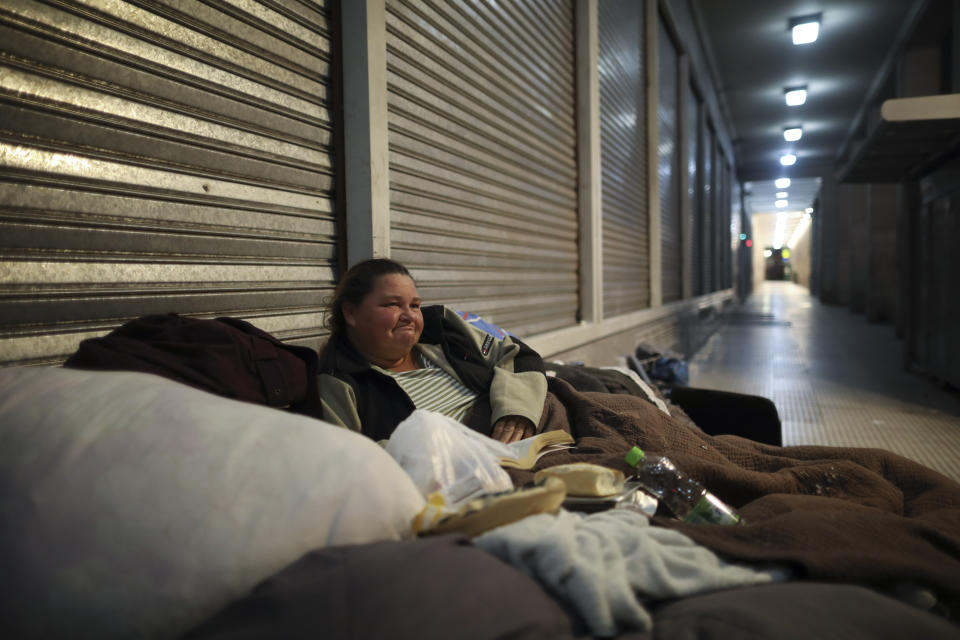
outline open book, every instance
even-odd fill
[[[554,451],[572,448],[575,441],[569,433],[559,430],[543,432],[528,438],[504,445],[511,450],[511,457],[500,456],[500,466],[521,469],[530,469],[543,456]]]

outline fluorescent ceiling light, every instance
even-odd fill
[[[784,199],[788,197],[788,192],[784,191],[780,191],[775,194],[776,199]]]
[[[790,166],[796,163],[797,158],[794,154],[788,153],[780,156],[780,163],[784,166]]]
[[[788,22],[791,29],[793,42],[796,45],[808,44],[816,41],[819,34],[820,18],[820,14],[806,16],[793,18]]]
[[[812,214],[814,211],[813,207],[807,207],[805,211],[806,214]]]
[[[785,101],[787,106],[797,106],[802,105],[806,102],[807,92],[806,86],[798,86],[796,87],[788,87],[784,89],[784,93]]]
[[[790,127],[784,128],[783,133],[784,140],[788,142],[794,142],[800,140],[803,132],[800,126]]]
[[[775,185],[777,189],[784,189],[789,188],[791,184],[791,180],[788,178],[779,178],[775,180]]]
[[[775,201],[775,206],[778,208],[784,208],[788,205],[788,201],[784,199],[779,199]]]

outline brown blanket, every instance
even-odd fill
[[[576,449],[549,454],[530,472],[509,470],[516,485],[526,483],[539,468],[576,461],[595,463],[631,471],[622,459],[631,446],[670,457],[676,465],[740,512],[747,523],[741,526],[691,525],[657,515],[655,523],[680,530],[698,542],[727,557],[749,561],[782,563],[794,567],[802,578],[858,583],[889,589],[906,582],[934,589],[942,604],[958,615],[960,608],[960,485],[939,473],[894,453],[877,449],[810,446],[776,447],[729,435],[709,436],[684,419],[669,418],[645,400],[629,395],[578,392],[562,380],[550,379],[544,428],[568,430],[578,440]]]

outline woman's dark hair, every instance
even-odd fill
[[[342,276],[327,306],[325,318],[325,324],[333,336],[344,334],[346,330],[346,323],[342,310],[343,303],[348,302],[354,305],[360,305],[365,297],[372,291],[378,278],[385,275],[395,274],[402,275],[412,278],[406,267],[395,261],[383,258],[367,259],[358,263],[349,268]]]

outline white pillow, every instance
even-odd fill
[[[261,406],[223,398],[151,374],[39,368],[0,369],[0,594],[0,617],[17,638],[173,638],[245,593],[257,583],[316,547],[399,538],[409,533],[412,519],[425,502],[409,477],[379,445],[365,437],[321,421]]]

